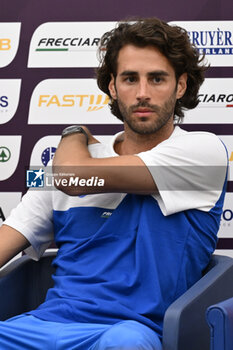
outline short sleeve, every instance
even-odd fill
[[[198,209],[206,212],[212,209],[220,197],[226,180],[227,168],[228,160],[226,148],[222,142],[216,135],[205,132],[187,132],[178,127],[171,137],[149,151],[139,153],[138,155],[148,168],[154,180],[160,194],[154,196],[158,203],[164,215],[169,215],[181,211],[192,209]]]
[[[10,215],[3,223],[17,230],[27,238],[31,245],[25,252],[35,260],[38,260],[43,253],[50,244],[53,239],[53,224],[52,219],[53,215],[52,206],[52,191],[29,190],[22,198],[22,199],[18,206],[14,209],[12,211]]]

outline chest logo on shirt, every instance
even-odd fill
[[[102,213],[101,218],[109,218],[112,214],[112,212],[106,212],[106,211]]]

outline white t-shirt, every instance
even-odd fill
[[[225,147],[218,137],[213,134],[205,132],[187,132],[176,126],[170,137],[149,151],[139,153],[138,155],[149,169],[159,191],[157,195],[153,196],[165,216],[189,209],[198,209],[206,212],[213,208],[221,194],[227,171],[227,155]],[[126,195],[121,193],[111,193],[88,195],[83,198],[76,196],[69,196],[58,190],[48,191],[35,189],[27,192],[23,197],[21,202],[12,212],[4,223],[14,228],[23,234],[30,242],[32,246],[27,249],[27,253],[36,259],[40,257],[53,239],[53,210],[67,210],[72,207],[84,206],[93,206],[114,209],[119,205]],[[113,148],[116,138],[122,133],[118,133],[113,138],[111,142],[106,144],[97,143],[89,146],[89,150],[93,158],[117,156]]]

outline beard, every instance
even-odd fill
[[[141,135],[147,135],[152,134],[156,132],[166,125],[172,116],[173,118],[176,101],[176,91],[164,102],[163,106],[153,105],[144,100],[139,101],[138,104],[132,105],[128,108],[118,97],[117,101],[119,109],[123,118],[123,121],[126,122],[130,129],[135,132]],[[150,109],[152,113],[156,114],[158,116],[154,119],[149,122],[147,117],[141,117],[139,121],[138,118],[133,118],[133,112],[141,107],[145,107]]]

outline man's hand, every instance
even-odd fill
[[[94,137],[93,136],[89,130],[86,126],[81,126],[84,130],[88,136],[88,145],[97,143],[101,143]]]

